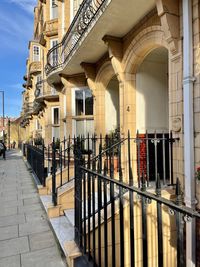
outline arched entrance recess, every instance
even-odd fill
[[[126,90],[130,88],[133,93],[133,97],[128,99],[126,102],[129,103],[133,103],[135,110],[131,115],[133,119],[132,128],[132,135],[135,135],[138,125],[138,123],[136,118],[138,113],[136,110],[138,108],[136,101],[137,85],[137,80],[136,76],[142,64],[148,56],[153,56],[153,51],[156,52],[156,49],[162,49],[166,48],[167,52],[171,50],[166,40],[163,30],[161,26],[156,25],[154,26],[145,28],[135,36],[126,50],[123,56],[122,63],[123,67],[123,71],[127,77],[131,78],[125,83],[124,88]],[[175,114],[172,108],[172,100],[171,98],[172,94],[168,94],[172,87],[173,79],[172,75],[169,75],[169,79],[167,77],[167,81],[169,80],[169,84],[167,87],[167,95],[169,95],[168,103],[168,107],[170,106],[169,112],[166,113],[168,114],[170,129],[171,127],[172,119]],[[147,161],[145,157],[146,150],[145,146],[143,150],[144,154],[141,157],[141,162],[143,159],[143,164],[144,165],[140,164],[140,168],[134,168],[134,171],[137,170],[138,174],[134,174],[135,180],[141,178],[142,171],[147,174]],[[176,59],[176,61],[172,60],[172,54],[169,52],[167,61],[169,65],[170,72],[178,73],[177,66],[179,66],[179,62],[180,58]],[[168,169],[166,176],[166,180],[170,178],[170,182],[172,182],[173,168],[169,167],[170,164],[169,159],[169,151],[167,151],[164,153],[165,155],[166,168],[170,169],[171,173],[170,175]],[[163,127],[163,124],[157,128],[157,133],[162,131],[167,131],[169,127]],[[158,172],[162,179],[164,176],[162,170],[158,168]],[[155,154],[149,155],[150,159],[155,161]],[[155,167],[152,176],[155,181],[156,178],[155,171]],[[182,85],[177,81],[175,88],[177,88]],[[153,129],[156,126],[150,125],[152,129],[152,137],[153,135]],[[135,151],[133,157],[139,159],[135,156],[138,151]],[[157,158],[161,161],[165,156],[160,157]],[[143,126],[143,132],[140,133],[144,136],[145,132]],[[163,166],[163,162],[161,165],[159,161],[158,166]],[[166,145],[166,150],[170,147]],[[160,142],[159,145],[160,147],[162,142]],[[174,145],[173,145],[175,150],[175,143]],[[142,112],[142,109],[139,111]]]
[[[116,76],[114,76],[109,82],[106,88],[105,93],[105,125],[106,133],[108,134],[114,131],[118,128],[120,123],[119,120],[119,84],[118,80]]]
[[[106,103],[109,103],[113,98],[113,92],[116,87],[117,79],[110,61],[105,61],[102,65],[98,71],[95,82],[96,86],[94,94],[95,94],[95,131],[97,135],[103,134],[102,135],[104,136],[111,128],[108,129],[106,125],[109,118],[110,114],[108,114],[109,110]],[[115,102],[110,109],[114,109],[117,105],[117,101],[115,101]],[[115,96],[114,99],[116,99]],[[118,90],[119,92],[119,87]]]
[[[144,142],[141,144],[140,151],[146,151],[148,150],[148,158],[146,153],[140,152],[140,172],[144,171],[147,175],[149,180],[154,180],[157,172],[164,181],[169,180],[169,145],[168,141],[169,133],[169,110],[168,87],[168,50],[163,47],[158,47],[150,52],[144,59],[138,68],[136,74],[136,128],[138,131],[141,138],[145,136],[149,138],[146,143]],[[156,144],[153,140],[149,140],[152,138],[157,138]],[[148,171],[146,170],[148,165]]]
[[[155,49],[148,54],[140,65],[137,71],[136,76],[136,128],[141,132],[145,133],[146,129],[149,133],[160,132],[168,132],[169,126],[169,117],[168,84],[168,51],[165,47],[161,47]]]

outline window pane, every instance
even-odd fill
[[[94,133],[94,120],[86,120],[86,135],[87,137],[89,133],[90,138]]]
[[[54,108],[53,115],[54,116],[53,120],[53,124],[59,124],[59,109],[58,108]]]
[[[55,141],[56,140],[60,138],[60,127],[52,127],[53,131],[53,134],[52,132],[54,139],[55,137]]]
[[[76,112],[75,115],[83,115],[83,91],[75,91],[75,108]]]
[[[58,8],[57,4],[55,0],[52,0],[52,4],[51,8],[52,12],[52,16],[51,19],[55,19],[58,18]]]
[[[34,46],[33,49],[33,61],[39,61],[39,47],[38,46]]]
[[[56,48],[52,51],[51,55],[52,53],[51,58],[52,56],[51,60],[51,64],[54,66],[55,66],[59,63],[57,63],[58,59],[58,49]],[[51,44],[51,48],[55,47],[58,43],[58,40],[52,40]]]
[[[80,135],[84,136],[85,135],[84,130],[84,120],[77,120],[76,123],[76,136],[82,136]]]
[[[92,92],[89,90],[85,90],[85,115],[93,115],[93,99]]]

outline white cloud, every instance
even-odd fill
[[[34,0],[7,0],[7,2],[13,3],[19,6],[26,11],[32,14],[33,14],[33,10],[36,5],[36,2],[38,1]]]

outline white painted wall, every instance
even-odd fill
[[[70,0],[70,23],[71,23],[79,8],[79,7],[83,0]]]
[[[159,48],[150,53],[145,59],[141,65],[136,75],[136,127],[139,131],[144,133],[147,129],[149,132],[153,132],[156,130],[157,132],[168,131],[169,127],[169,115],[168,92],[168,59],[167,50],[163,48]]]
[[[117,126],[119,126],[119,84],[117,79],[115,78],[110,81],[106,89],[105,94],[105,113],[106,133],[108,133],[113,130],[116,129]]]

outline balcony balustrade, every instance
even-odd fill
[[[33,111],[33,103],[32,102],[30,103],[24,103],[23,112],[24,110],[25,115],[30,115]]]
[[[54,19],[52,20],[46,21],[44,27],[44,31],[46,36],[50,37],[58,34],[58,19]]]
[[[47,55],[47,64],[45,68],[46,74],[48,75],[52,72],[63,66],[69,59],[73,52],[78,46],[83,38],[89,33],[89,27],[96,17],[97,18],[99,13],[104,11],[104,9],[109,0],[84,0],[81,5],[68,30],[61,43],[58,44],[51,49],[49,51]]]
[[[35,99],[37,102],[41,102],[45,100],[56,100],[60,99],[58,97],[58,92],[53,87],[49,86],[46,80],[43,80],[39,81],[36,85],[35,95]]]
[[[36,73],[41,72],[41,62],[37,61],[33,62],[29,65],[29,73],[30,75],[34,74],[38,74]]]

